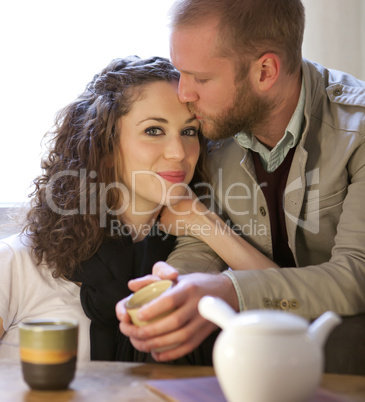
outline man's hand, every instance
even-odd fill
[[[166,263],[161,261],[154,265],[152,275],[148,275],[128,281],[128,285],[129,289],[133,292],[135,292],[151,283],[155,282],[159,280],[168,279],[174,282],[176,282],[178,275],[178,271]]]
[[[210,295],[220,297],[238,311],[238,300],[231,280],[224,275],[193,273],[188,275],[178,276],[176,285],[166,294],[161,296],[140,309],[139,320],[149,320],[170,310],[175,310],[167,316],[155,322],[142,327],[133,326],[125,309],[125,298],[116,305],[117,316],[120,321],[120,329],[122,333],[129,337],[134,347],[142,352],[151,352],[156,361],[167,361],[176,359],[189,353],[197,347],[217,326],[201,317],[197,308],[199,300],[206,295]],[[174,274],[177,278],[177,271],[165,263],[156,263],[151,277],[163,279],[171,279]],[[159,353],[153,351],[156,349],[166,348],[173,345],[179,345],[172,349]]]

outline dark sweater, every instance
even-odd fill
[[[273,255],[274,262],[281,267],[295,267],[296,265],[291,251],[288,245],[288,237],[285,223],[284,202],[284,193],[288,176],[295,149],[293,147],[288,153],[284,160],[276,170],[272,172],[267,172],[263,167],[258,153],[252,152],[258,182],[261,186],[263,192],[268,206],[272,239]]]

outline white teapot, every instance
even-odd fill
[[[205,318],[220,326],[223,330],[218,336],[213,349],[213,362],[216,375],[225,396],[229,402],[300,402],[308,400],[315,392],[320,382],[323,369],[323,346],[331,330],[342,321],[336,313],[328,311],[321,316],[310,325],[305,319],[288,312],[271,310],[253,310],[237,313],[221,299],[205,296],[200,301],[198,306],[200,314]]]

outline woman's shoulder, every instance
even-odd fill
[[[30,245],[30,241],[25,234],[18,233],[6,238],[0,239],[0,256],[3,257],[8,254],[8,255],[29,256],[30,258],[31,250]]]
[[[37,264],[32,255],[31,242],[29,238],[23,234],[19,234],[0,240],[0,275],[4,280],[4,286],[9,284],[23,289],[23,298],[26,298],[24,293],[29,293],[28,297],[35,293],[39,292],[45,294],[48,288],[50,292],[66,292],[78,297],[79,293],[79,286],[62,278],[56,278],[53,276],[54,270],[45,263]]]
[[[38,266],[32,256],[30,243],[31,245],[30,239],[26,235],[22,234],[16,234],[9,237],[0,240],[0,269],[4,274],[4,271],[9,270],[13,273],[23,271],[29,272],[38,271],[39,266]]]

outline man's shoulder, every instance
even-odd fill
[[[232,151],[233,152],[238,155],[243,155],[246,151],[238,144],[233,136],[224,140],[216,141],[209,141],[208,146],[208,155],[210,159],[215,159],[224,158],[232,155]]]
[[[235,168],[244,158],[247,153],[247,151],[240,146],[235,140],[233,136],[229,138],[218,142],[211,142],[208,148],[208,166],[211,171],[211,174],[215,174],[218,168],[224,169],[226,171],[233,169],[233,165]]]
[[[304,59],[303,64],[304,75],[307,82],[307,90],[309,87],[310,99],[310,103],[306,101],[307,109],[310,104],[311,111],[311,115],[330,125],[332,129],[356,131],[365,136],[365,82],[358,79],[351,75],[341,71],[326,68],[317,63],[305,60]]]
[[[340,104],[351,106],[357,106],[365,108],[365,82],[345,72],[333,69],[326,68],[319,64],[308,60],[303,60],[303,67],[305,79],[309,84],[313,96],[318,92],[325,91],[330,101]]]
[[[341,83],[350,87],[359,88],[365,89],[365,81],[361,80],[350,74],[346,72],[326,67],[316,62],[305,59],[303,59],[302,67],[303,67],[305,77],[311,77],[314,84],[320,77],[324,82],[326,86],[329,86]]]

